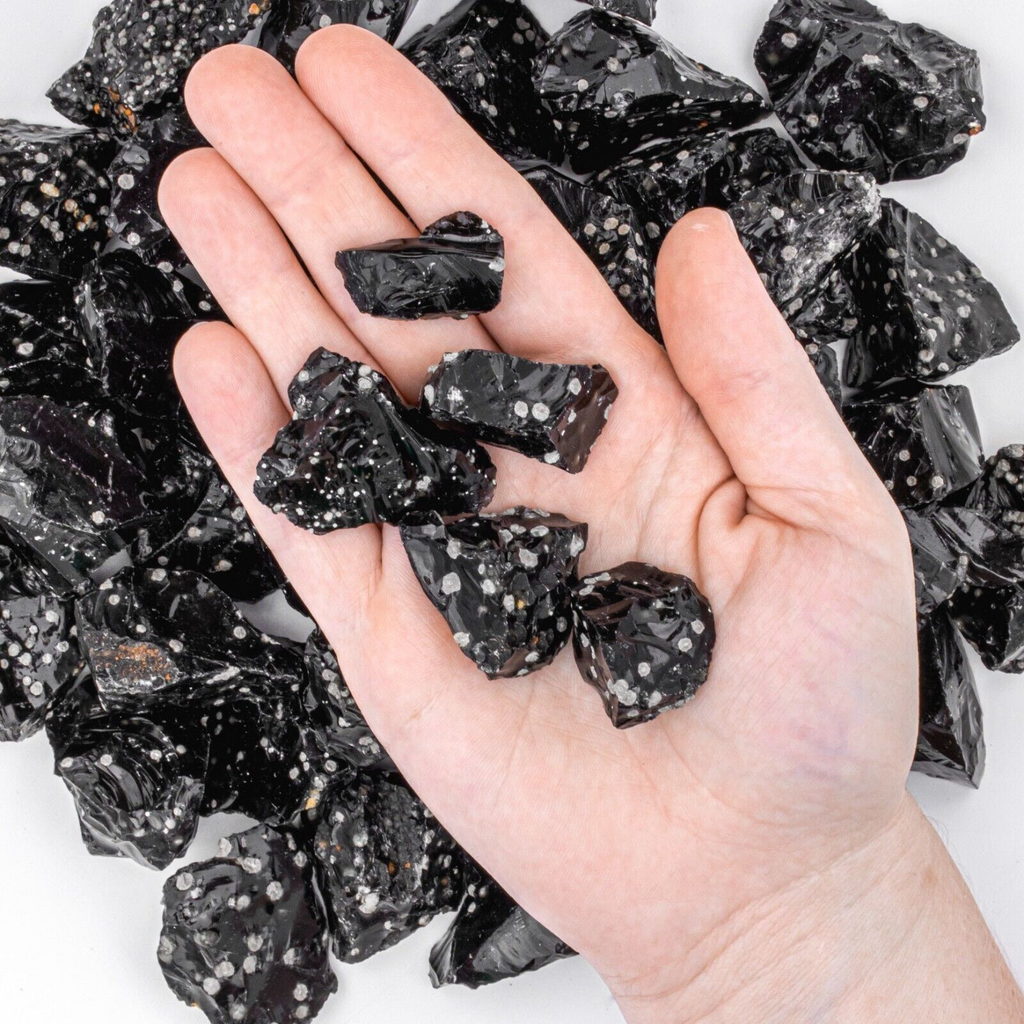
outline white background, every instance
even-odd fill
[[[26,743],[0,747],[0,1005],[4,1019],[19,1024],[175,1024],[202,1019],[174,999],[162,980],[154,954],[160,926],[160,878],[130,862],[89,857],[81,844],[71,799],[53,771],[48,743],[40,735]],[[973,143],[968,159],[937,178],[887,187],[885,191],[924,215],[968,254],[999,287],[1019,322],[1024,322],[1022,160],[1024,65],[1020,58],[1024,8],[1017,0],[888,0],[888,13],[903,20],[919,20],[981,51],[990,128]],[[978,665],[989,751],[987,775],[978,793],[915,776],[910,784],[964,872],[1018,977],[1024,974],[1024,680],[987,673]],[[447,926],[443,920],[397,948],[362,965],[339,967],[340,993],[329,1002],[318,1020],[333,1024],[622,1024],[604,985],[583,961],[575,960],[476,993],[455,988],[434,992],[427,981],[426,958],[431,944]],[[0,0],[0,117],[59,122],[43,95],[49,84],[85,50],[98,0]],[[772,0],[660,0],[659,30],[694,58],[758,83],[750,54]],[[1017,352],[968,371],[988,450],[1024,439],[1024,344]],[[205,822],[191,859],[212,856],[217,837],[230,831],[230,821]],[[569,0],[532,0],[550,29],[576,8]],[[455,0],[422,0],[411,25],[416,28],[451,6]]]

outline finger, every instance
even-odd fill
[[[478,320],[401,323],[358,313],[334,263],[337,250],[418,234],[418,230],[387,197],[356,156],[278,62],[251,46],[228,46],[212,52],[196,65],[185,88],[189,111],[198,128],[256,194],[290,239],[323,296],[371,353],[384,371],[407,397],[414,397],[424,381],[424,368],[454,349],[495,347]]]
[[[178,344],[175,354],[175,375],[180,390],[197,427],[221,469],[241,499],[255,527],[304,601],[313,611],[323,629],[351,644],[365,631],[367,612],[371,605],[380,573],[380,530],[372,526],[319,537],[298,528],[257,501],[253,493],[257,462],[290,417],[255,349],[239,331],[224,323],[208,323],[192,328]],[[317,601],[319,594],[331,594],[331,602]]]

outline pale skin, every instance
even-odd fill
[[[159,201],[167,221],[233,321],[195,327],[177,347],[175,374],[194,419],[262,534],[338,653],[349,684],[370,723],[416,791],[460,841],[526,908],[587,957],[609,985],[629,1024],[874,1022],[1010,1024],[1024,1019],[1024,1001],[957,870],[904,787],[917,729],[917,662],[912,561],[900,515],[838,418],[801,348],[768,299],[725,214],[697,210],[672,231],[659,259],[658,302],[666,349],[642,332],[530,187],[464,124],[436,89],[392,48],[359,29],[335,26],[315,34],[300,51],[296,83],[271,58],[253,49],[229,46],[202,59],[186,85],[189,112],[214,148],[186,153],[165,174]],[[585,572],[639,559],[694,578],[716,609],[719,640],[709,681],[690,705],[631,731],[616,731],[566,650],[551,667],[521,680],[490,682],[466,659],[411,573],[396,528],[367,527],[318,538],[293,526],[251,497],[257,461],[289,416],[286,387],[309,353],[320,345],[379,367],[410,400],[443,352],[477,346],[555,362],[600,362],[610,369],[622,393],[586,470],[576,477],[508,452],[493,451],[500,477],[494,509],[528,504],[591,524]],[[357,314],[334,267],[335,250],[408,234],[455,209],[475,211],[505,234],[508,259],[504,301],[494,313],[470,320],[401,324]],[[415,223],[388,199],[359,159],[383,181]]]

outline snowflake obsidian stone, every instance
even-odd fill
[[[774,6],[755,51],[755,59],[776,110],[787,130],[819,167],[868,171],[881,182],[936,174],[965,157],[970,138],[985,127],[978,53],[918,24],[895,22],[865,0],[781,0]]]
[[[460,649],[490,678],[526,675],[550,663],[568,641],[571,627],[570,589],[587,537],[587,526],[540,511],[518,508],[499,515],[482,515],[445,524],[440,522],[402,529],[402,537],[410,562],[427,596],[445,617]]]
[[[338,252],[336,262],[358,311],[375,316],[404,320],[450,317],[463,318],[493,310],[500,301],[505,268],[504,242],[500,234],[474,214],[462,212],[441,219],[427,227],[419,238],[392,240],[368,247]]]
[[[255,492],[260,501],[302,527],[320,533],[372,523],[404,523],[422,521],[432,512],[451,516],[484,508],[494,494],[495,470],[484,449],[454,434],[443,432],[417,410],[404,405],[388,381],[372,368],[319,348],[312,354],[288,391],[296,416],[281,430],[274,445],[259,462]]]
[[[603,366],[547,364],[486,350],[468,350],[456,353],[447,353],[430,375],[421,393],[423,410],[442,427],[465,432],[476,440],[509,448],[574,474],[582,471],[603,428],[619,391]]]
[[[728,138],[725,154],[721,161],[707,173],[703,204],[727,209],[753,188],[758,188],[775,179],[802,169],[802,162],[794,146],[770,127],[737,133]]]
[[[577,664],[585,680],[601,694],[609,717],[618,729],[646,722],[689,701],[707,678],[716,637],[714,619],[709,603],[687,577],[663,571],[645,563],[631,562],[602,573],[584,577],[573,591],[574,648]]]

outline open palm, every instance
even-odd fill
[[[195,421],[277,558],[337,651],[348,681],[368,720],[412,785],[456,837],[524,906],[592,960],[622,997],[638,1005],[661,996],[669,974],[741,912],[871,841],[898,814],[916,729],[916,641],[910,550],[895,507],[848,435],[805,356],[766,295],[726,216],[712,210],[689,215],[667,239],[659,265],[658,298],[667,351],[641,331],[533,190],[458,118],[444,97],[393,49],[362,30],[340,26],[316,33],[299,54],[297,84],[274,60],[251,48],[228,47],[203,58],[187,84],[188,109],[214,149],[186,153],[165,175],[160,202],[168,222],[234,323],[197,326],[177,348],[176,376]],[[309,353],[320,345],[379,367],[410,400],[443,352],[477,346],[551,362],[602,363],[614,376],[621,394],[587,468],[578,476],[499,450],[496,508],[527,504],[590,524],[584,572],[638,559],[693,577],[716,610],[719,638],[709,682],[687,708],[623,733],[611,728],[597,695],[580,679],[570,652],[529,678],[490,682],[460,652],[443,620],[420,590],[395,529],[367,527],[316,538],[274,515],[251,497],[256,463],[288,416],[286,387]],[[504,300],[495,312],[474,320],[395,323],[357,313],[333,264],[336,250],[409,234],[453,210],[473,210],[504,233],[508,264]],[[383,182],[417,224],[396,208],[367,168]]]

